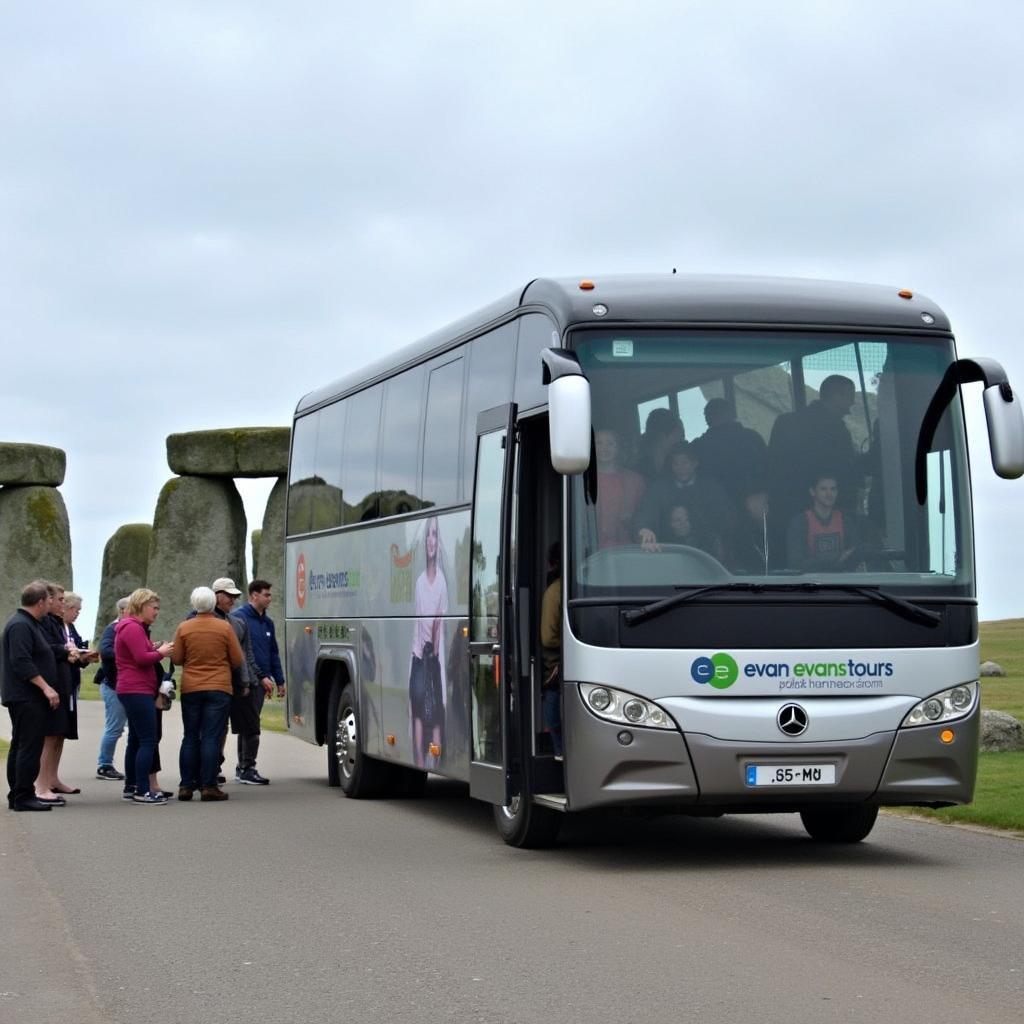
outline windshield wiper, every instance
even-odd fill
[[[709,585],[673,595],[624,613],[623,618],[626,625],[632,626],[707,594],[721,592],[772,593],[777,592],[814,593],[827,590],[858,594],[878,603],[914,621],[934,627],[942,621],[940,614],[882,590],[878,586],[840,583],[795,582],[791,583],[734,583]]]

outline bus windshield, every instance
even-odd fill
[[[973,596],[969,479],[959,397],[948,408],[926,459],[928,497],[922,507],[914,492],[914,457],[923,414],[954,354],[952,338],[870,334],[630,328],[578,331],[572,342],[591,385],[595,457],[588,473],[572,480],[573,597],[633,597],[671,593],[672,589],[768,579],[857,584],[928,597]]]

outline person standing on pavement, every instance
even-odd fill
[[[256,669],[257,682],[250,690],[250,699],[254,705],[258,725],[265,698],[275,693],[279,699],[285,695],[285,680],[274,623],[266,612],[272,602],[271,583],[257,578],[248,585],[248,602],[231,613],[232,617],[246,618]],[[239,739],[239,762],[236,771],[236,781],[245,784],[265,785],[270,783],[255,769],[260,735],[257,731],[254,744],[248,739],[243,757],[241,735]]]
[[[126,711],[129,728],[125,762],[125,798],[140,803],[154,805],[167,803],[167,796],[152,784],[151,777],[158,739],[158,715],[156,701],[159,689],[157,666],[174,648],[169,641],[157,646],[149,639],[148,629],[156,621],[160,608],[160,596],[148,588],[139,588],[130,595],[126,615],[115,626],[115,655],[117,671],[117,693]]]
[[[124,730],[126,722],[126,712],[116,693],[117,672],[114,645],[116,624],[125,616],[129,598],[123,597],[116,602],[117,618],[106,626],[101,637],[100,646],[101,667],[96,677],[104,704],[105,714],[104,730],[99,747],[96,777],[102,780],[123,781],[125,776],[114,767],[114,758],[116,745]]]
[[[235,616],[231,614],[237,599],[241,594],[233,579],[222,577],[214,580],[211,588],[216,596],[215,616],[228,621],[234,631],[244,655],[244,661],[241,667],[233,673],[233,690],[229,715],[231,731],[237,735],[238,766],[236,770],[236,781],[241,773],[241,764],[251,759],[254,766],[259,744],[260,728],[259,714],[251,697],[254,688],[260,685],[247,618]],[[255,777],[250,784],[265,785],[270,782],[254,772]]]
[[[7,759],[8,807],[15,811],[49,811],[54,803],[37,799],[34,789],[50,713],[59,706],[59,695],[52,685],[57,671],[54,653],[40,626],[40,621],[48,613],[49,597],[46,583],[37,579],[23,588],[20,607],[5,625],[0,648],[0,701],[8,710],[12,725],[12,737]]]
[[[196,788],[200,789],[200,801],[224,801],[230,796],[217,785],[221,740],[226,728],[232,695],[232,673],[244,663],[244,654],[231,624],[214,615],[216,596],[209,587],[197,587],[190,598],[195,615],[179,625],[175,633],[172,661],[183,667],[181,686],[181,703],[184,732],[180,753],[181,787],[178,792],[179,800],[190,801]]]

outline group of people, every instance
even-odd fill
[[[859,547],[861,531],[853,507],[858,487],[863,480],[865,457],[856,452],[845,418],[852,408],[856,392],[851,379],[835,374],[823,380],[818,398],[800,410],[778,416],[767,444],[758,432],[739,423],[732,405],[724,398],[712,398],[703,409],[708,430],[693,441],[685,440],[681,419],[667,408],[656,408],[648,414],[635,469],[629,466],[617,431],[600,427],[594,431],[597,482],[596,543],[597,549],[637,544],[647,551],[659,551],[663,544],[685,545],[706,552],[735,572],[764,573],[771,567],[802,571],[850,566]]]
[[[160,596],[144,587],[117,602],[118,618],[104,629],[99,651],[90,650],[73,626],[83,603],[80,597],[49,581],[35,580],[22,589],[21,606],[5,625],[0,650],[0,700],[11,715],[12,737],[7,763],[8,807],[16,811],[47,811],[65,804],[67,796],[81,791],[62,782],[58,768],[65,739],[78,739],[77,710],[82,666],[101,659],[96,678],[104,701],[105,721],[96,774],[97,779],[123,782],[123,799],[147,805],[163,805],[176,794],[159,786],[162,716],[175,696],[174,666],[181,666],[181,700],[184,735],[179,755],[180,785],[176,795],[181,800],[222,801],[228,799],[221,771],[229,723],[237,738],[237,783],[269,785],[256,768],[263,701],[270,694],[285,695],[285,681],[274,624],[266,612],[271,602],[271,583],[262,579],[249,583],[247,604],[234,609],[241,592],[232,580],[222,576],[209,587],[197,587],[191,594],[192,613],[177,627],[173,640],[157,644],[150,635],[160,611]],[[127,723],[128,730],[123,773],[114,766],[115,749]]]

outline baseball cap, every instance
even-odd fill
[[[220,592],[225,592],[236,597],[241,595],[241,591],[237,588],[233,579],[224,577],[214,580],[211,588],[215,593]]]

